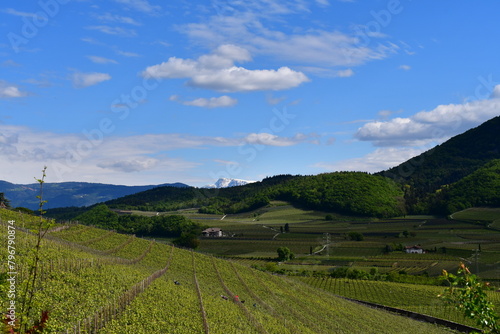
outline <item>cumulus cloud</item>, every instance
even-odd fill
[[[493,91],[492,97],[489,99],[478,100],[461,104],[456,104],[440,105],[434,109],[429,111],[421,111],[410,117],[406,118],[396,118],[386,121],[378,121],[370,122],[358,129],[355,135],[356,138],[363,141],[370,141],[377,146],[410,146],[421,145],[426,142],[441,142],[468,129],[478,125],[487,120],[500,114],[500,100],[495,93],[500,91],[500,84]]]
[[[0,80],[0,99],[17,98],[23,97],[28,95],[28,93],[20,90],[17,86],[9,83],[3,80]]]
[[[202,56],[195,60],[172,57],[166,62],[146,68],[142,73],[144,77],[167,78],[189,78],[188,85],[196,87],[214,90],[222,92],[242,92],[264,90],[281,90],[293,88],[309,80],[305,74],[293,70],[287,67],[282,67],[277,70],[249,70],[245,68],[234,66],[235,62],[251,61],[251,57],[249,53],[246,49],[233,45],[221,45],[213,53]]]
[[[90,73],[86,73],[76,72],[72,74],[71,79],[73,83],[73,85],[77,88],[83,88],[91,86],[111,79],[110,75],[106,73],[95,73],[97,72]]]
[[[237,104],[238,100],[230,97],[226,95],[218,97],[204,98],[200,98],[190,101],[181,101],[177,95],[170,96],[170,100],[179,102],[184,105],[208,108],[229,107],[233,106]]]
[[[400,69],[407,71],[411,69],[411,66],[407,65],[400,65],[399,68]]]

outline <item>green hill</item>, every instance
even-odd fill
[[[436,194],[434,198],[434,205],[438,211],[440,209],[448,214],[468,208],[485,206],[488,207],[500,207],[500,160],[493,160],[457,182],[452,184]]]
[[[430,208],[427,197],[443,187],[458,181],[480,168],[493,159],[500,159],[500,115],[474,128],[469,130],[395,167],[376,174],[388,177],[405,186],[405,199],[408,211],[417,213],[428,212]],[[475,188],[475,183],[469,185]],[[466,201],[474,201],[474,199],[468,199]],[[443,211],[441,206],[438,211]]]
[[[45,310],[49,319],[44,324],[44,333],[77,332],[118,333],[280,333],[449,333],[449,330],[350,302],[306,284],[252,269],[239,264],[163,244],[82,225],[61,226],[47,234],[41,245],[39,269],[33,290],[34,294],[27,320],[30,327]],[[36,241],[33,234],[25,232],[18,224],[30,227],[36,219],[0,208],[0,224],[5,228],[11,220],[16,227],[16,269],[19,273],[16,277],[18,292],[14,300],[20,308],[23,303],[23,291],[30,276],[27,269],[31,263],[29,250]],[[0,286],[3,294],[8,288],[7,275],[0,275]],[[1,247],[0,254],[3,259],[7,257],[7,247]],[[21,317],[22,311],[19,307],[16,314]],[[2,297],[2,303],[9,302]]]
[[[285,200],[297,206],[312,209],[364,216],[388,217],[400,215],[404,212],[403,193],[398,185],[390,179],[359,172],[338,172],[309,176],[299,176],[283,175],[267,178],[262,181],[242,186],[222,189],[200,189],[196,188],[180,189],[169,187],[158,188],[110,201],[106,203],[110,208],[123,209],[135,209],[147,211],[166,211],[182,208],[199,207],[201,213],[236,213],[250,211],[266,205],[272,200]]]

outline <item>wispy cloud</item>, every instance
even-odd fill
[[[140,55],[136,53],[132,52],[123,51],[118,49],[116,49],[115,52],[119,55],[126,57],[140,57]]]
[[[97,19],[102,21],[105,22],[110,22],[128,24],[136,26],[141,26],[142,24],[138,22],[134,19],[130,17],[118,15],[116,14],[106,13],[101,15],[97,15]]]
[[[383,40],[388,37],[380,33],[376,36],[360,36],[360,29],[351,31],[331,30],[305,27],[299,31],[290,32],[276,29],[272,23],[284,20],[288,17],[299,13],[303,15],[312,11],[309,7],[311,3],[297,1],[289,2],[264,1],[250,2],[235,2],[238,4],[221,6],[215,15],[202,22],[192,23],[181,26],[180,30],[191,38],[208,46],[237,43],[251,50],[253,54],[269,56],[284,61],[298,62],[301,66],[334,67],[338,66],[349,67],[361,65],[374,60],[386,58],[399,51],[400,46]],[[367,43],[366,38],[378,38],[377,43]],[[316,3],[326,5],[327,1],[321,0]]]
[[[237,147],[241,145],[261,145],[282,147],[295,145],[306,142],[311,142],[315,136],[300,134],[290,137],[282,137],[267,133],[254,133],[236,137],[221,137],[199,136],[172,133],[168,134],[151,134],[128,136],[105,136],[99,140],[95,139],[91,140],[80,134],[58,134],[47,131],[43,132],[25,127],[0,124],[0,160],[4,162],[2,169],[6,175],[34,175],[41,166],[46,165],[51,169],[50,174],[54,182],[77,180],[85,181],[130,184],[129,173],[141,173],[141,182],[146,182],[150,176],[156,180],[166,173],[179,174],[201,165],[201,162],[187,160],[180,158],[173,158],[169,156],[169,151],[181,149],[206,149],[210,147]],[[26,182],[21,180],[14,176],[13,182]],[[37,170],[32,170],[35,165]]]
[[[95,85],[104,81],[110,80],[111,76],[109,74],[105,73],[96,73],[98,72],[86,73],[76,72],[71,75],[71,79],[73,83],[73,85],[77,88],[83,88]]]
[[[87,58],[91,60],[93,62],[99,64],[118,64],[118,62],[112,59],[104,58],[105,57],[93,56],[87,56]]]
[[[131,9],[139,11],[145,13],[154,15],[158,13],[161,9],[161,7],[156,5],[152,5],[149,1],[145,0],[115,0],[115,2],[125,5]]]
[[[99,25],[97,26],[90,26],[86,27],[87,29],[92,30],[96,30],[106,34],[127,37],[133,37],[137,36],[137,34],[135,30],[118,27],[113,27],[105,25]]]
[[[37,18],[38,17],[36,14],[28,12],[24,12],[16,10],[12,8],[8,8],[1,10],[1,11],[7,14],[14,15],[14,16],[27,17]]]
[[[182,101],[177,95],[173,95],[169,98],[171,101],[175,101],[188,106],[193,106],[207,108],[231,107],[237,104],[238,100],[230,97],[226,95],[218,97],[204,98],[199,98],[194,100],[188,101]]]

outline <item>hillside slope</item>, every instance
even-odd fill
[[[500,115],[474,128],[469,130],[399,165],[388,170],[377,173],[376,175],[386,176],[402,184],[407,186],[405,190],[405,198],[407,206],[410,212],[426,211],[428,204],[422,202],[426,197],[442,187],[456,182],[475,171],[493,159],[500,159]]]
[[[36,285],[33,308],[30,313],[30,323],[38,318],[41,311],[48,311],[49,320],[43,332],[52,333],[81,330],[90,332],[98,326],[97,333],[221,333],[398,333],[449,333],[449,330],[352,303],[320,290],[304,284],[255,270],[238,264],[158,243],[82,225],[73,225],[49,233],[42,245],[42,261]],[[19,242],[16,266],[26,265],[29,261],[26,250],[34,242],[35,237],[18,228],[16,237]],[[33,219],[0,208],[0,224],[4,225],[11,220],[29,225]],[[7,286],[6,276],[0,274],[0,284],[2,289]],[[17,279],[23,280],[28,279],[24,270]],[[0,256],[6,256],[6,247],[0,249]]]
[[[443,213],[450,214],[467,208],[484,206],[491,207],[500,207],[500,159],[491,161],[467,176],[436,193],[432,199],[435,210],[443,210]]]
[[[148,211],[168,211],[182,208],[195,207],[200,208],[200,212],[207,213],[235,213],[251,211],[266,205],[273,199],[286,200],[297,206],[314,209],[339,212],[353,215],[387,217],[404,214],[403,192],[395,182],[387,178],[359,172],[338,172],[309,176],[280,175],[242,186],[219,189],[199,189],[195,188],[177,189],[170,187],[157,188],[110,201],[106,203],[110,208],[123,209],[132,209]]]

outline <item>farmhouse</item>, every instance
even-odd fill
[[[424,253],[423,249],[419,246],[417,245],[413,245],[415,246],[406,246],[405,249],[406,253],[416,253],[420,254]]]
[[[223,235],[223,233],[221,229],[219,228],[208,228],[202,231],[202,235],[205,237],[222,237]]]

